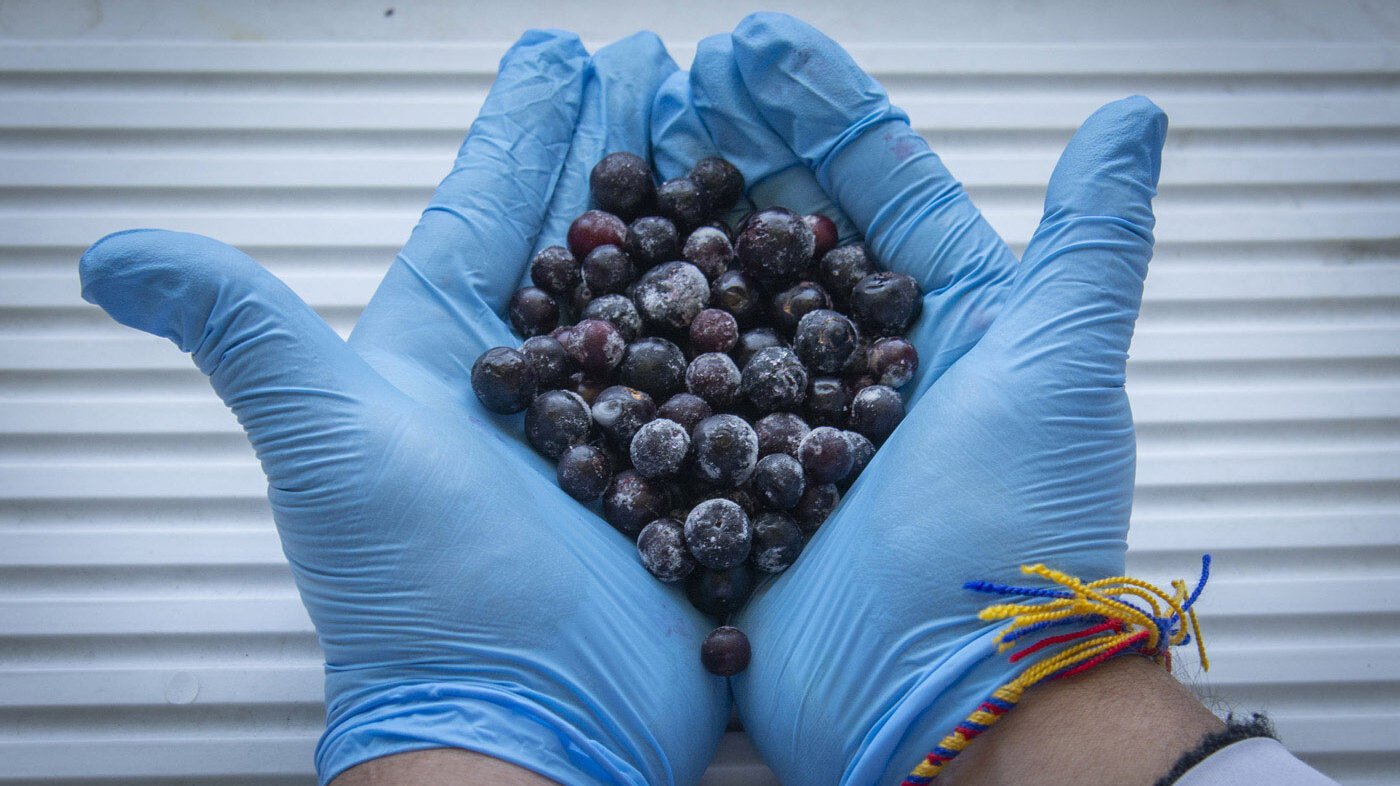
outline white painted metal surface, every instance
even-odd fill
[[[322,718],[319,650],[271,526],[262,477],[237,425],[187,359],[169,343],[122,328],[79,299],[75,259],[88,243],[110,230],[147,225],[202,232],[241,246],[286,280],[340,331],[347,332],[449,161],[491,81],[496,59],[520,29],[543,24],[577,30],[595,44],[642,26],[659,31],[685,64],[698,34],[729,30],[745,10],[720,1],[679,10],[630,1],[594,5],[464,4],[279,3],[0,2],[0,782],[91,781],[108,783],[307,784]],[[1061,3],[1049,8],[1006,2],[890,3],[877,14],[809,0],[796,11],[839,36],[886,85],[1018,250],[1036,223],[1045,180],[1074,126],[1101,103],[1137,91],[1151,96],[1172,118],[1158,203],[1158,244],[1128,375],[1141,444],[1131,569],[1156,581],[1190,574],[1201,551],[1216,555],[1215,580],[1200,605],[1215,666],[1208,676],[1185,664],[1202,694],[1220,710],[1270,710],[1292,749],[1344,783],[1400,783],[1400,350],[1400,11],[1372,3]],[[707,780],[711,784],[768,782],[741,734],[730,735]]]

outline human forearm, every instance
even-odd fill
[[[412,783],[424,786],[441,786],[488,783],[504,786],[546,786],[555,782],[530,770],[476,752],[458,749],[438,748],[390,755],[364,762],[348,769],[331,781],[331,786],[392,786],[397,784]]]

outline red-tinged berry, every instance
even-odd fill
[[[520,347],[520,352],[530,364],[535,373],[539,390],[560,389],[567,385],[570,372],[570,361],[561,343],[551,336],[541,335],[526,339]]]
[[[813,257],[820,260],[827,253],[835,248],[839,240],[837,227],[833,221],[825,215],[817,214],[804,215],[803,219],[812,230],[815,238],[815,243]]]
[[[600,245],[614,245],[627,250],[627,225],[617,215],[601,210],[589,210],[582,214],[572,222],[567,232],[567,247],[575,259],[582,260],[592,251]]]
[[[850,295],[850,312],[854,320],[873,334],[890,336],[903,334],[921,315],[923,305],[922,294],[916,281],[908,275],[886,271],[868,274],[857,282]]]
[[[815,249],[815,236],[801,216],[789,210],[781,208],[771,208],[758,212],[749,218],[735,245],[735,251],[746,273],[760,280],[781,280],[791,276],[808,265]]]
[[[750,477],[758,459],[757,437],[752,427],[741,417],[729,414],[719,414],[701,421],[692,432],[692,447],[697,475],[704,482],[726,487],[739,485]]]
[[[914,346],[902,337],[887,337],[876,340],[867,351],[868,371],[880,384],[897,389],[909,382],[918,370],[918,354]]]
[[[708,352],[696,356],[687,367],[686,376],[686,385],[689,392],[702,398],[714,408],[725,409],[730,407],[739,399],[741,378],[740,371],[728,355],[718,352]]]
[[[645,269],[681,258],[680,236],[673,222],[662,216],[644,216],[633,221],[628,228],[628,237],[631,248],[630,252],[637,264]]]
[[[773,453],[760,458],[756,465],[754,473],[750,480],[750,485],[759,498],[768,508],[776,510],[786,510],[796,506],[806,486],[804,471],[801,463],[786,453]]]
[[[758,420],[754,426],[759,445],[760,455],[783,454],[797,460],[799,444],[811,430],[809,425],[802,417],[790,412],[774,412]]]
[[[557,481],[560,488],[579,501],[587,503],[597,500],[604,492],[612,476],[612,464],[605,451],[595,446],[585,444],[571,447],[560,456],[556,469]]]
[[[746,669],[751,659],[751,646],[745,634],[737,628],[722,625],[710,633],[702,644],[701,653],[701,662],[706,670],[718,676],[727,677],[737,675]]]
[[[712,215],[718,215],[734,207],[744,195],[745,181],[742,174],[730,161],[717,157],[708,157],[697,162],[689,173],[689,178],[698,184],[706,198],[707,210]]]
[[[532,259],[530,270],[531,279],[533,284],[557,297],[567,296],[582,279],[580,264],[565,247],[556,245],[544,248]]]
[[[517,290],[509,301],[508,310],[509,320],[517,333],[525,337],[551,333],[558,325],[560,313],[556,300],[548,293],[540,288],[532,286]]]
[[[800,554],[805,544],[802,530],[790,516],[781,512],[769,512],[761,515],[753,524],[753,539],[749,559],[754,566],[765,573],[779,573],[791,566]]]
[[[895,429],[903,418],[905,413],[904,403],[898,392],[887,386],[877,384],[866,387],[859,391],[853,399],[849,428],[864,435],[877,444],[883,442]]]
[[[577,323],[561,342],[575,365],[585,372],[597,376],[605,375],[615,370],[622,361],[627,345],[617,327],[603,319],[585,319]]]
[[[632,470],[616,473],[602,497],[602,508],[605,520],[628,537],[636,537],[647,524],[657,519],[665,517],[671,507],[671,496],[665,484],[655,480],[651,480]]]
[[[615,152],[606,156],[595,165],[590,174],[590,187],[593,198],[599,207],[624,219],[630,219],[650,208],[655,198],[656,191],[650,167],[644,159],[630,152]]]
[[[686,549],[682,523],[673,517],[655,519],[643,528],[637,538],[637,547],[641,563],[658,580],[669,583],[683,579],[695,569],[696,562]]]
[[[475,361],[471,370],[470,379],[473,390],[480,401],[487,409],[500,414],[513,414],[526,409],[534,398],[538,387],[538,378],[532,365],[524,354],[508,347],[498,347],[487,350]]]
[[[738,340],[739,332],[737,320],[728,312],[714,307],[700,311],[692,321],[689,328],[691,346],[698,352],[715,352],[726,353],[733,349]]]
[[[721,230],[710,226],[702,226],[693,231],[686,240],[682,252],[684,260],[696,266],[712,281],[727,270],[735,260],[735,256],[732,244],[727,234]]]
[[[553,390],[537,395],[526,410],[524,426],[527,439],[536,450],[548,458],[557,460],[568,448],[588,441],[593,425],[589,407],[579,395],[570,391]]]

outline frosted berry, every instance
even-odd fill
[[[598,246],[610,244],[627,249],[627,225],[617,216],[602,210],[589,210],[581,215],[572,222],[567,232],[567,247],[575,259],[582,260]]]
[[[867,438],[858,432],[848,430],[841,432],[850,444],[853,458],[853,467],[844,481],[848,484],[854,481],[870,462],[876,452],[876,446]]]
[[[630,457],[637,472],[648,478],[657,478],[670,476],[679,472],[689,452],[691,438],[683,425],[669,419],[657,418],[646,423],[637,430],[630,443]]]
[[[616,245],[606,244],[594,248],[584,259],[582,265],[582,275],[595,299],[600,295],[621,293],[632,283],[636,276],[633,264],[629,256]]]
[[[667,486],[659,481],[650,480],[631,469],[615,474],[601,498],[604,517],[611,525],[629,537],[636,537],[647,524],[666,515],[671,506],[671,497]]]
[[[584,319],[572,327],[561,342],[573,363],[585,372],[596,375],[604,375],[617,368],[623,358],[627,345],[617,327],[603,319]]]
[[[765,416],[756,422],[754,426],[761,456],[779,453],[784,454],[796,459],[801,441],[811,430],[809,424],[799,416],[790,412],[776,412]]]
[[[593,198],[599,207],[624,219],[635,217],[650,207],[655,198],[655,187],[650,167],[644,159],[630,152],[615,152],[606,156],[595,165],[590,174],[590,187]]]
[[[754,566],[765,573],[778,573],[790,567],[801,553],[804,545],[803,531],[789,515],[779,512],[769,512],[760,516],[753,524],[753,539],[749,559]]]
[[[671,220],[682,234],[687,234],[706,221],[711,212],[706,196],[696,182],[688,178],[674,178],[663,183],[657,190],[656,198],[657,212]]]
[[[655,418],[657,408],[652,398],[645,392],[625,386],[617,385],[604,389],[597,397],[591,407],[591,414],[600,431],[606,436],[611,445],[621,450],[628,449],[636,432],[646,423]]]
[[[654,576],[662,582],[676,582],[688,576],[696,567],[696,563],[686,549],[682,522],[668,517],[654,520],[643,528],[637,538],[637,547],[641,563]]]
[[[798,503],[789,513],[807,535],[814,533],[832,512],[840,501],[840,494],[836,485],[829,483],[809,483]]]
[[[686,385],[689,392],[702,398],[714,408],[723,409],[729,408],[739,399],[741,378],[740,371],[728,355],[718,352],[708,352],[696,356],[688,366],[686,373]]]
[[[532,286],[522,288],[514,293],[508,304],[508,318],[517,333],[526,337],[550,333],[559,325],[559,308],[557,302],[551,295],[541,288]]]
[[[737,365],[742,369],[748,364],[749,360],[760,351],[769,347],[788,348],[788,344],[783,339],[772,327],[758,327],[741,333],[731,353]]]
[[[717,215],[734,207],[743,196],[745,184],[742,174],[732,163],[720,157],[709,157],[696,162],[689,174],[689,178],[698,184],[706,198],[707,209],[710,214]]]
[[[774,323],[781,331],[788,335],[794,334],[804,316],[815,310],[832,308],[832,301],[828,294],[820,285],[810,281],[801,281],[780,292],[773,297],[772,314]]]
[[[581,265],[565,247],[555,245],[541,250],[532,260],[530,268],[530,276],[533,284],[557,297],[568,295],[581,280]]]
[[[711,285],[711,301],[713,305],[732,314],[741,326],[751,324],[757,320],[764,310],[764,299],[762,291],[754,281],[740,270],[729,270],[719,275]]]
[[[798,457],[808,480],[814,483],[832,483],[842,480],[852,469],[854,458],[850,444],[840,430],[822,425],[812,430],[799,444]]]
[[[691,322],[689,330],[691,345],[697,352],[715,352],[726,353],[733,349],[739,337],[739,333],[737,321],[732,314],[721,309],[710,308],[701,311]]]
[[[818,265],[818,273],[819,281],[838,304],[844,304],[848,302],[852,290],[859,281],[867,275],[876,272],[876,268],[863,245],[852,244],[838,247],[821,256]]]
[[[746,561],[725,572],[701,568],[694,570],[686,580],[686,594],[692,605],[703,613],[718,618],[723,618],[739,609],[753,591],[756,578],[752,567]]]
[[[809,214],[802,218],[812,230],[815,238],[814,257],[819,260],[827,253],[835,248],[839,240],[837,227],[833,221],[825,215],[817,214]]]
[[[887,337],[876,340],[870,347],[867,353],[868,371],[880,384],[893,388],[903,387],[914,375],[918,368],[918,355],[914,346],[902,337]]]
[[[877,444],[887,438],[895,429],[905,414],[904,403],[898,392],[884,385],[871,385],[858,392],[853,399],[850,423],[850,428],[864,435]]]
[[[757,437],[752,427],[743,418],[729,414],[719,414],[701,421],[692,432],[692,446],[695,467],[699,478],[708,483],[724,486],[735,486],[747,480],[752,473],[758,459],[758,448]]]
[[[682,331],[687,329],[695,316],[708,305],[710,298],[710,286],[703,273],[692,264],[673,260],[653,268],[642,276],[635,289],[634,300],[645,322],[669,331]]]
[[[642,319],[631,299],[621,294],[610,294],[594,298],[580,314],[581,319],[602,319],[614,324],[625,342],[630,343],[634,341],[640,336],[642,329]]]
[[[711,499],[700,503],[691,510],[684,524],[684,532],[687,548],[699,564],[713,570],[727,570],[743,562],[748,556],[752,539],[752,530],[749,518],[739,505],[727,499]]]
[[[550,459],[557,459],[570,447],[587,441],[592,431],[593,424],[589,407],[579,395],[570,391],[553,390],[537,395],[526,410],[524,426],[527,439],[536,450]]]
[[[815,249],[815,236],[801,216],[784,208],[771,208],[759,212],[749,218],[737,241],[735,251],[746,273],[762,280],[776,280],[789,277],[808,265]]]
[[[802,404],[806,396],[808,380],[807,372],[796,354],[786,348],[766,348],[754,355],[744,367],[741,377],[742,390],[746,398],[761,412],[794,409]]]
[[[727,271],[735,260],[735,256],[732,244],[727,234],[721,230],[711,226],[702,226],[693,231],[685,241],[682,251],[684,260],[696,266],[712,281],[721,274]]]
[[[850,295],[850,314],[863,327],[868,327],[874,335],[902,335],[921,315],[923,306],[922,295],[916,281],[908,275],[886,271],[868,274],[857,282]]]
[[[626,345],[620,368],[620,378],[623,384],[645,391],[656,400],[661,400],[685,389],[685,377],[687,362],[683,352],[677,345],[666,339],[658,337],[645,337]]]
[[[549,336],[542,335],[529,338],[521,345],[520,352],[530,364],[535,373],[539,389],[543,390],[563,388],[567,383],[570,372],[568,356],[560,342]]]
[[[679,259],[681,255],[680,236],[674,223],[662,216],[644,216],[633,221],[628,228],[628,238],[631,247],[630,251],[636,263],[644,268],[649,268],[662,263]]]
[[[856,326],[842,314],[828,309],[817,309],[804,315],[798,325],[794,342],[794,349],[804,364],[817,373],[834,374],[839,373],[859,344]]]
[[[579,501],[587,503],[597,500],[604,492],[612,476],[612,463],[605,452],[596,446],[584,444],[571,447],[560,456],[556,469],[557,481],[560,488]]]
[[[754,473],[750,480],[750,485],[759,498],[767,507],[777,510],[788,510],[796,505],[805,489],[805,480],[803,466],[798,460],[785,453],[773,453],[760,458],[756,465]]]

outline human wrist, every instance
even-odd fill
[[[1095,782],[1150,786],[1207,734],[1224,729],[1224,723],[1211,713],[1165,669],[1144,656],[1124,655],[1073,676],[1030,687],[1013,710],[976,739],[939,774],[938,781],[949,786],[966,786],[1031,781],[1049,785]]]

